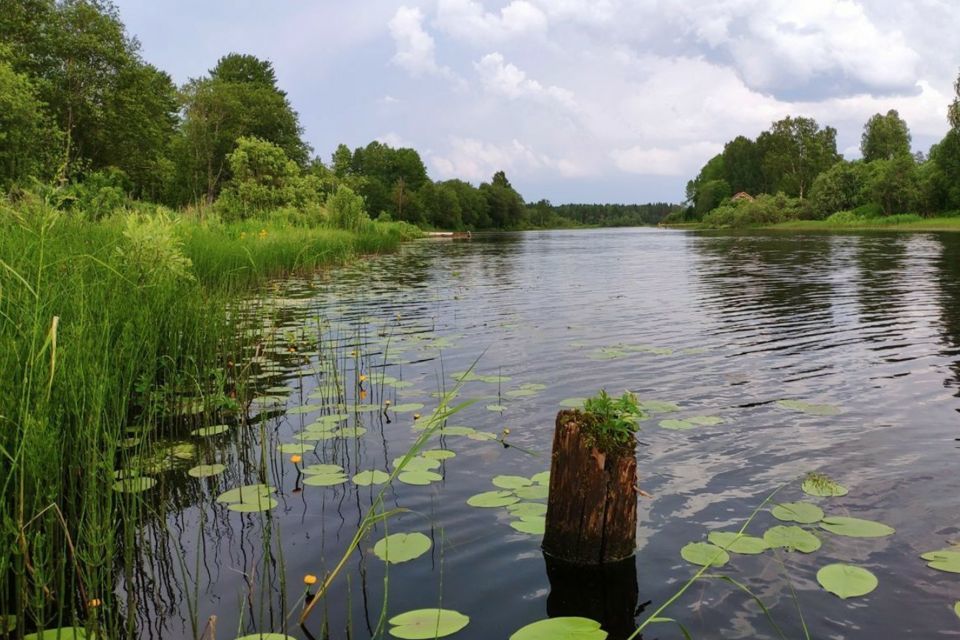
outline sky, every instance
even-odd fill
[[[164,0],[115,0],[128,31],[141,41],[143,58],[171,74],[177,84],[205,74],[226,52],[248,53],[271,60],[316,154],[327,161],[339,142],[354,148],[375,140],[419,150],[432,179],[461,178],[477,184],[501,169],[528,202],[546,198],[555,203],[682,201],[686,182],[730,140],[741,134],[753,138],[787,115],[811,117],[838,130],[838,149],[847,159],[857,158],[863,125],[872,114],[896,108],[911,128],[914,150],[925,152],[947,132],[946,112],[960,68],[960,3],[954,0],[514,0],[482,2],[478,0]]]

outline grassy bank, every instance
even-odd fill
[[[137,213],[121,209],[96,222],[52,208],[36,197],[0,205],[0,400],[0,637],[21,637],[33,629],[75,626],[99,627],[106,637],[128,637],[124,614],[136,604],[113,602],[118,573],[130,569],[138,526],[148,507],[137,495],[148,479],[114,476],[120,462],[148,454],[152,440],[162,436],[163,430],[186,420],[203,423],[230,409],[230,388],[236,384],[228,365],[243,347],[241,334],[231,326],[229,308],[239,295],[250,296],[265,280],[341,262],[362,254],[393,250],[414,232],[408,225],[367,223],[355,231],[318,227],[298,227],[267,218],[227,224],[140,207]]]
[[[943,217],[923,218],[913,215],[897,215],[870,219],[842,222],[827,220],[801,220],[785,222],[763,228],[782,230],[815,231],[820,230],[828,231],[833,230],[885,230],[908,231],[960,231],[960,217]]]

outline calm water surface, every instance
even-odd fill
[[[643,399],[676,402],[682,411],[643,421],[638,450],[640,485],[653,499],[640,498],[636,583],[639,599],[608,614],[642,621],[697,570],[678,555],[684,543],[705,539],[708,531],[737,529],[777,486],[783,501],[803,500],[799,482],[807,471],[824,472],[850,489],[847,497],[815,500],[830,514],[875,519],[897,528],[887,539],[854,539],[822,532],[823,547],[814,554],[734,555],[722,572],[746,584],[766,603],[787,638],[803,638],[800,613],[814,638],[960,638],[960,623],[951,609],[960,596],[958,575],[931,571],[917,555],[960,541],[960,398],[960,234],[717,235],[646,229],[529,233],[478,237],[468,243],[416,241],[395,254],[278,287],[269,326],[279,327],[255,361],[264,387],[288,386],[287,409],[316,402],[316,414],[252,409],[250,425],[200,444],[204,458],[227,463],[227,474],[197,481],[176,470],[160,508],[171,514],[147,530],[141,572],[128,577],[133,620],[143,638],[199,637],[209,616],[217,616],[217,638],[277,630],[300,638],[370,638],[382,619],[412,609],[442,606],[469,614],[472,622],[454,638],[504,638],[532,620],[582,612],[584,596],[547,571],[537,537],[515,532],[505,509],[471,509],[466,498],[490,489],[495,474],[531,475],[548,468],[554,416],[565,398],[630,389]],[[329,382],[317,352],[337,357],[351,403],[422,403],[424,417],[437,405],[436,392],[456,384],[450,374],[476,364],[478,374],[504,376],[500,382],[466,382],[458,400],[477,399],[449,422],[506,437],[513,446],[450,435],[435,443],[457,453],[442,466],[443,480],[425,487],[396,483],[387,493],[387,507],[409,510],[387,523],[389,533],[421,531],[434,540],[430,554],[389,568],[370,551],[384,533],[383,525],[366,538],[304,630],[296,626],[305,573],[322,576],[336,564],[379,488],[303,486],[289,456],[276,448],[323,414],[316,392]],[[695,584],[668,612],[699,638],[778,638],[749,596],[720,581]],[[368,431],[357,439],[321,441],[302,463],[340,463],[349,475],[368,468],[389,471],[415,437],[413,413],[368,411],[350,419]],[[869,567],[880,579],[876,592],[845,602],[818,587],[816,570],[834,561]],[[231,512],[213,501],[224,490],[263,479],[278,488],[279,506],[264,515]],[[724,424],[685,431],[663,429],[660,420],[693,415],[720,416]],[[839,415],[819,416],[784,409],[775,402],[786,399],[833,405]],[[756,535],[779,522],[764,510],[747,530]],[[682,638],[675,627],[654,625],[645,638]],[[533,395],[509,395],[526,382],[547,386]],[[376,383],[383,374],[403,379],[402,389]],[[367,376],[362,400],[355,393],[360,373]],[[614,588],[629,594],[633,576]]]

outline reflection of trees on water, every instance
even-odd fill
[[[942,233],[935,236],[942,248],[939,258],[936,262],[937,272],[937,283],[940,294],[940,320],[939,325],[945,350],[943,355],[951,360],[950,368],[954,375],[943,382],[945,386],[956,390],[955,395],[960,396],[960,234],[950,233]]]

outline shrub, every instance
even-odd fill
[[[341,185],[334,194],[327,198],[326,208],[329,213],[331,224],[338,228],[354,231],[360,231],[370,220],[364,208],[364,202],[362,197],[358,195],[351,189],[345,185]]]

